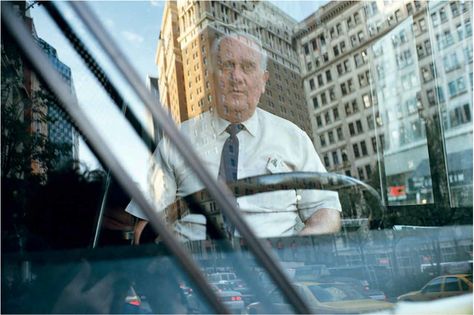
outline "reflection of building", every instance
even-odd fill
[[[1,119],[17,120],[18,125],[28,125],[10,133],[2,127],[2,138],[4,134],[9,139],[2,144],[3,153],[12,159],[12,148],[8,145],[15,146],[15,152],[22,152],[23,156],[31,157],[31,173],[39,175],[44,175],[48,167],[62,167],[63,163],[72,159],[77,159],[78,137],[64,114],[56,105],[51,94],[42,85],[39,79],[18,54],[18,50],[10,37],[6,34],[2,39],[2,71],[5,66],[9,70],[2,73],[2,114],[6,114],[10,108],[16,110],[15,117],[4,115]],[[43,50],[55,68],[73,92],[72,82],[70,69],[57,58],[56,50],[37,36],[33,20],[30,16],[26,7],[28,3],[19,1],[14,3],[13,7],[22,17],[36,42]],[[19,178],[24,177],[23,170],[11,175]],[[59,153],[59,159],[52,160],[53,150],[56,150],[55,154]],[[22,161],[17,158],[15,168],[21,168]]]
[[[427,144],[432,144],[426,130],[426,124],[436,127],[434,116],[441,112],[443,142],[446,150],[451,198],[453,205],[472,204],[472,188],[465,187],[454,194],[453,180],[459,180],[460,172],[469,172],[470,163],[453,166],[454,154],[467,149],[472,157],[472,33],[471,26],[472,2],[371,1],[367,2],[330,2],[298,25],[297,39],[300,61],[308,105],[311,109],[315,143],[328,169],[367,180],[373,175],[376,162],[383,156],[387,198],[390,204],[408,204],[433,202],[430,180],[426,186],[413,177],[420,164],[429,159]]]
[[[156,101],[157,107],[159,103],[159,82],[157,77],[147,76],[146,86],[153,96]],[[146,123],[147,129],[148,130],[153,130],[153,135],[155,142],[158,142],[160,138],[161,140],[162,134],[162,132],[160,128],[158,128],[159,124],[158,123],[154,121],[153,117],[150,117],[153,115],[149,115],[148,114]]]
[[[246,32],[260,39],[269,57],[268,69],[270,73],[270,79],[266,88],[266,93],[262,96],[259,106],[279,116],[289,119],[311,135],[311,128],[300,82],[298,61],[292,46],[291,32],[296,22],[269,2],[253,2],[183,1],[173,2],[167,1],[165,8],[157,56],[157,62],[160,74],[160,94],[162,103],[169,108],[175,120],[182,121],[196,116],[209,109],[215,100],[215,89],[210,51],[215,37],[233,30]]]
[[[78,152],[79,138],[77,133],[72,126],[63,110],[58,107],[58,105],[51,101],[48,101],[47,108],[48,113],[47,114],[50,119],[48,126],[48,137],[50,141],[56,144],[64,145],[64,149],[61,153],[61,157],[58,166],[65,162],[78,159]],[[71,93],[75,95],[71,72],[70,68],[59,60],[56,49],[40,38],[36,38],[38,43],[62,78],[69,88]]]

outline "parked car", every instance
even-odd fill
[[[354,287],[345,283],[300,282],[298,282],[293,285],[297,291],[308,305],[312,313],[335,314],[347,314],[373,312],[392,308],[393,304],[381,301],[376,301],[362,294]],[[285,302],[279,290],[275,290],[269,294],[269,298],[278,313],[291,313],[293,310],[290,305]],[[259,302],[250,304],[247,308],[247,312],[251,314],[263,313]]]
[[[235,273],[229,272],[222,272],[220,273],[213,273],[207,276],[208,280],[212,283],[217,283],[221,281],[232,281],[237,279]]]
[[[335,282],[346,283],[359,290],[359,292],[366,296],[370,297],[371,299],[383,301],[387,299],[386,295],[383,291],[376,288],[372,288],[367,280],[360,280],[355,278],[349,277],[327,276],[319,277],[319,281],[331,282]]]
[[[449,297],[468,293],[473,291],[472,274],[456,274],[454,275],[445,275],[437,277],[431,280],[420,290],[407,293],[397,297],[398,301],[426,301]]]
[[[227,289],[222,289],[218,286],[213,284],[213,288],[217,294],[219,298],[228,309],[233,313],[239,314],[243,312],[245,309],[244,300],[241,293],[240,292]]]

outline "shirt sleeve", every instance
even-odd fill
[[[176,180],[172,165],[169,164],[170,158],[169,156],[172,152],[169,141],[166,138],[161,141],[150,162],[150,169],[148,177],[149,186],[151,198],[156,210],[159,211],[163,211],[166,207],[174,202],[176,198]],[[127,212],[141,219],[148,220],[146,215],[136,203],[132,200],[125,210]]]
[[[342,210],[337,191],[321,190],[297,190],[297,206],[301,220],[304,222],[310,218],[314,213],[320,209],[326,208],[330,209]],[[308,136],[303,132],[302,132],[299,143],[302,154],[301,171],[314,172],[327,172],[314,148],[313,144]]]

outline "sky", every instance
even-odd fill
[[[56,49],[60,60],[71,68],[75,90],[80,104],[86,114],[92,121],[102,136],[107,139],[111,150],[121,161],[136,181],[141,183],[146,181],[148,152],[128,125],[119,111],[114,107],[106,94],[100,89],[98,84],[77,55],[49,17],[43,7],[36,5],[29,11],[33,18],[37,34]],[[165,1],[147,0],[149,1],[88,1],[87,3],[96,14],[112,36],[117,44],[145,83],[147,75],[158,76],[158,71],[155,62],[155,56]],[[90,49],[96,59],[119,89],[134,112],[146,122],[146,112],[141,102],[125,83],[113,65],[98,46],[77,18],[67,2],[56,2],[59,9],[73,26],[77,33]],[[327,2],[309,1],[271,1],[295,19],[301,21],[317,9],[320,4]],[[81,142],[79,152],[79,157],[90,170],[98,167],[97,163],[85,145]]]

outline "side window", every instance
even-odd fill
[[[434,279],[428,283],[422,291],[423,291],[423,293],[437,292],[441,292],[441,289],[442,279]]]
[[[445,279],[444,290],[445,291],[460,291],[459,281],[458,278],[454,277],[449,277]]]
[[[270,294],[269,298],[270,302],[275,303],[283,303],[284,301],[284,299],[281,293],[281,290],[276,289]]]
[[[466,282],[467,281],[461,280],[460,281],[461,287],[461,291],[470,291],[470,287],[469,286]]]

